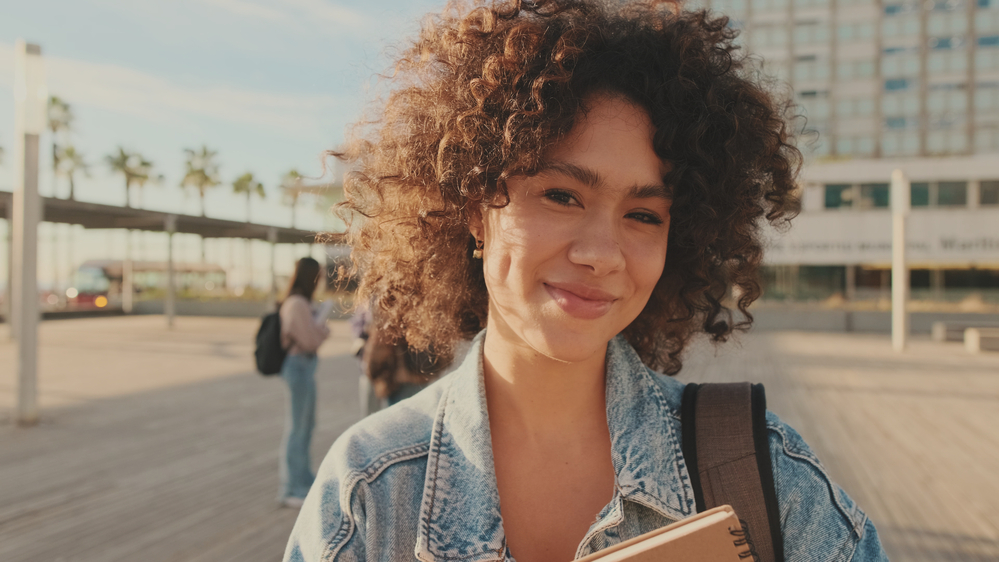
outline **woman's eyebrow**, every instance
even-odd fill
[[[552,160],[547,160],[542,162],[538,169],[537,174],[557,174],[571,178],[592,188],[598,188],[604,184],[603,178],[595,170],[567,162]],[[673,195],[672,190],[664,184],[660,184],[634,185],[628,191],[628,196],[634,198],[660,198],[672,201]]]

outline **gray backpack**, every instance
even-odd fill
[[[763,385],[746,383],[711,383],[707,384],[688,384],[685,388],[681,408],[682,450],[694,490],[697,512],[727,504],[732,506],[742,521],[750,551],[746,554],[761,562],[784,562],[784,550],[766,426],[766,403]]]

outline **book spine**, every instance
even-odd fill
[[[760,558],[752,541],[749,531],[748,525],[744,520],[740,519],[741,528],[730,528],[729,533],[735,537],[734,544],[738,547],[746,549],[739,552],[739,558],[742,560],[751,558],[753,562],[761,562]]]

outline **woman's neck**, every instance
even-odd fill
[[[488,408],[492,427],[501,422],[505,430],[521,434],[524,439],[543,441],[551,439],[563,439],[571,435],[585,435],[580,430],[591,424],[606,426],[605,381],[605,366],[606,348],[585,361],[570,363],[549,357],[539,352],[514,334],[505,326],[497,326],[489,322],[483,346],[483,361]]]

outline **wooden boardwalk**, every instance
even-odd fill
[[[134,317],[43,322],[40,359],[43,419],[39,427],[24,429],[10,423],[14,392],[12,344],[0,342],[0,562],[73,561],[279,561],[296,512],[276,506],[278,444],[283,422],[284,390],[280,381],[254,375],[249,361],[254,320],[179,318],[177,329],[167,332],[160,317]],[[904,356],[891,353],[887,337],[843,334],[758,333],[719,349],[697,345],[679,378],[692,381],[749,379],[766,383],[770,406],[809,440],[832,475],[875,520],[892,561],[999,561],[999,354],[967,356],[959,345],[918,341]],[[322,349],[318,376],[320,408],[313,449],[317,464],[336,436],[357,419],[357,379],[345,323],[336,323],[332,339]]]

